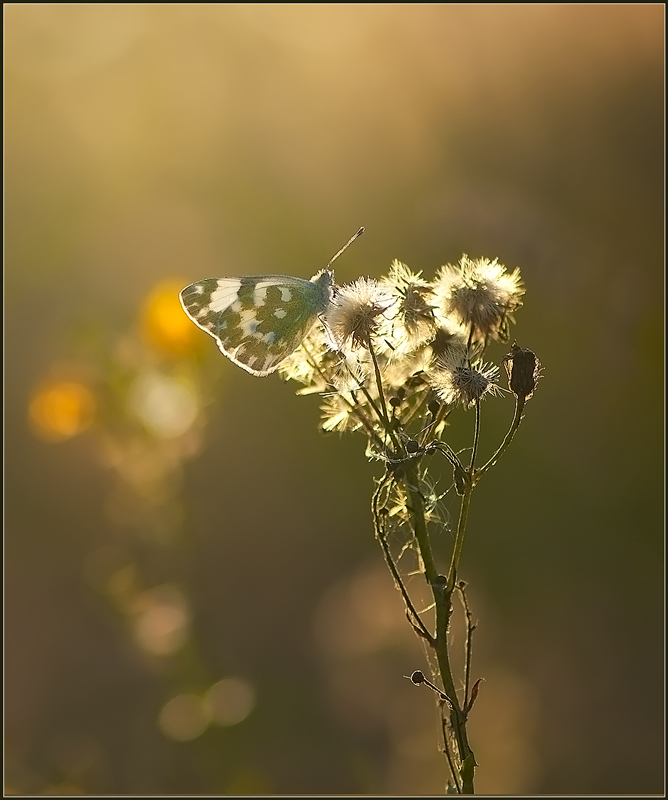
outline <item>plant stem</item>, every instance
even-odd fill
[[[373,363],[376,383],[379,395],[380,405],[380,409],[382,413],[381,420],[397,452],[401,449],[388,414],[383,385],[381,372],[371,340],[369,338],[368,347]]]
[[[450,744],[447,731],[447,724],[445,716],[441,712],[441,721],[444,745],[444,752],[446,756],[455,787],[458,794],[462,794],[462,790],[458,773],[453,762],[453,759],[450,750]]]
[[[408,497],[408,509],[410,513],[413,529],[418,545],[419,552],[421,557],[427,582],[433,587],[438,578],[438,573],[431,548],[425,517],[424,499],[420,490],[420,481],[418,471],[418,459],[405,463],[403,475],[403,481]]]
[[[450,663],[447,638],[450,618],[452,611],[451,593],[442,579],[437,584],[432,586],[436,608],[436,635],[435,650],[445,694],[447,695],[451,705],[450,720],[457,745],[461,765],[460,772],[463,794],[473,794],[473,768],[463,770],[464,762],[475,767],[475,761],[468,741],[466,727],[466,717],[460,705],[456,691]]]
[[[443,687],[450,704],[450,719],[457,747],[460,765],[461,791],[466,794],[473,794],[473,778],[475,762],[467,737],[466,726],[466,716],[460,705],[455,686],[448,650],[448,632],[452,609],[452,594],[454,583],[438,574],[430,544],[426,522],[423,496],[421,492],[417,461],[407,462],[404,468],[404,483],[408,497],[408,506],[414,531],[424,568],[425,577],[430,586],[435,603],[435,635],[433,644]],[[462,511],[455,544],[460,554],[472,488],[468,479],[465,494],[462,500]],[[452,575],[456,574],[456,563],[453,552]]]
[[[447,587],[450,594],[453,590],[455,585],[458,566],[461,555],[471,499],[473,488],[473,484],[470,471],[465,471],[466,479],[463,495],[461,499],[460,511],[457,529],[447,581]]]
[[[470,697],[471,658],[472,652],[472,638],[476,625],[473,623],[472,616],[467,600],[465,592],[465,581],[459,581],[456,587],[459,593],[466,619],[466,637],[465,660],[464,687],[464,712],[467,714],[471,704]]]
[[[478,399],[475,404],[475,416],[474,439],[470,464],[470,471],[473,472],[479,442],[480,424],[480,400]]]
[[[373,497],[372,506],[375,530],[383,551],[386,562],[395,582],[401,593],[408,612],[407,616],[415,631],[433,646],[433,638],[425,626],[414,606],[400,575],[389,548],[385,534],[385,523],[379,503],[382,492],[392,480],[389,470],[381,480]]]

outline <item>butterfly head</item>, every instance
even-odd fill
[[[334,272],[329,269],[322,269],[309,280],[319,288],[322,293],[322,296],[330,301],[335,293]]]

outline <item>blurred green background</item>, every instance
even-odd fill
[[[545,374],[513,446],[476,493],[461,569],[477,620],[473,676],[486,678],[470,722],[479,793],[637,794],[663,791],[664,736],[663,369],[664,5],[10,5],[5,5],[6,623],[5,644],[6,792],[45,794],[441,793],[446,777],[432,696],[402,677],[425,665],[373,536],[369,503],[377,467],[365,462],[362,437],[318,433],[318,402],[273,377],[257,379],[230,364],[173,304],[178,288],[202,277],[275,272],[311,277],[361,224],[368,231],[336,264],[337,281],[382,276],[396,257],[427,276],[466,253],[521,268],[527,292],[512,335],[540,356]],[[489,401],[481,447],[491,453],[512,416],[512,401]]]

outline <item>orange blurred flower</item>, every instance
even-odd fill
[[[93,421],[96,405],[94,395],[88,387],[81,383],[69,380],[55,380],[41,386],[34,394],[29,405],[28,415],[33,431],[38,437],[48,441],[61,441],[76,435],[88,428]]]
[[[168,280],[158,283],[145,300],[141,315],[141,331],[145,340],[158,349],[171,355],[181,355],[199,348],[201,344],[199,333],[187,317],[180,303],[179,294],[188,281]]]

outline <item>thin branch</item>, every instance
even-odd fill
[[[472,480],[467,473],[467,478],[464,488],[463,495],[461,499],[460,510],[456,535],[447,581],[447,586],[450,592],[454,589],[457,571],[462,549],[473,488]]]
[[[341,392],[336,387],[325,374],[310,350],[305,340],[301,345],[307,355],[306,361],[325,383],[331,393],[336,394],[350,407],[351,411],[360,422],[369,436],[378,440],[379,445],[381,443],[380,439],[374,430],[370,422],[362,412],[358,404],[352,402]]]
[[[478,398],[475,403],[475,415],[474,438],[470,464],[470,472],[473,473],[476,456],[479,442],[480,426],[480,418],[481,412],[480,399]]]
[[[462,794],[462,788],[458,778],[458,774],[453,762],[453,758],[451,754],[447,730],[447,721],[445,716],[443,707],[441,707],[441,722],[444,745],[444,751],[453,780],[453,782],[458,794]]]
[[[381,480],[377,489],[373,496],[372,505],[375,529],[387,563],[395,582],[401,593],[407,609],[410,613],[409,621],[418,634],[424,638],[430,645],[434,646],[434,638],[425,626],[413,604],[392,557],[390,549],[385,536],[385,525],[381,517],[381,510],[379,506],[381,493],[393,480],[389,470]]]
[[[368,349],[371,356],[374,367],[375,378],[378,391],[382,414],[381,419],[384,423],[384,426],[396,450],[399,451],[400,447],[394,429],[387,412],[387,408],[380,369],[378,363],[371,339],[368,340]]]
[[[463,606],[466,618],[466,636],[464,681],[465,685],[464,696],[464,713],[467,714],[471,707],[469,694],[470,688],[471,663],[472,651],[472,639],[473,633],[477,626],[472,622],[472,615],[466,598],[465,589],[466,584],[463,580],[457,583],[457,589]]]
[[[447,443],[438,440],[430,443],[426,449],[428,450],[432,449],[441,452],[447,458],[454,469],[464,471],[463,465],[458,457]]]

